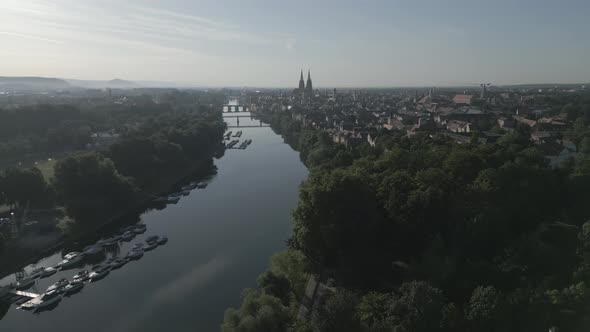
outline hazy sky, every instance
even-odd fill
[[[556,82],[590,82],[590,0],[584,0],[428,0],[328,0],[238,0],[234,1],[156,0],[0,0],[0,76],[43,76],[88,79],[156,80],[218,86],[296,86],[300,69],[311,68],[315,86],[461,85],[488,82],[496,84]]]

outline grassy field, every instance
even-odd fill
[[[56,161],[55,159],[48,160],[42,161],[38,162],[35,166],[36,167],[41,171],[46,180],[46,181],[50,181],[53,178],[54,174],[54,168]]]

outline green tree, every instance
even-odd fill
[[[119,174],[111,160],[98,153],[92,152],[84,152],[71,155],[59,161],[55,166],[55,174],[54,185],[59,196],[65,204],[68,214],[75,218],[78,223],[93,222],[122,211],[131,207],[137,202],[137,190],[130,179]]]
[[[264,294],[268,294],[280,299],[284,305],[288,305],[291,298],[291,286],[289,280],[283,275],[279,275],[275,274],[271,271],[266,271],[257,278],[257,282],[258,286]]]
[[[286,331],[288,326],[293,322],[290,316],[289,308],[283,305],[280,299],[273,296],[249,289],[244,291],[241,307],[237,310],[233,309],[226,310],[221,328],[222,332],[269,332]]]
[[[312,313],[312,323],[316,328],[318,330],[324,332],[355,332],[360,330],[360,322],[356,314],[356,307],[359,300],[355,294],[349,291],[343,290],[338,290],[333,294],[327,295],[327,297],[317,310]]]
[[[309,277],[305,270],[306,265],[304,256],[301,252],[294,250],[287,250],[274,254],[271,258],[270,267],[270,271],[277,275],[284,275],[289,281],[296,297],[298,299],[302,298],[304,294],[306,284]]]
[[[24,206],[28,200],[33,204],[44,202],[48,200],[48,191],[47,184],[40,170],[36,168],[23,169],[19,168],[10,168],[4,171],[3,177],[0,177],[0,190],[3,194],[4,198],[8,204],[16,204],[20,206]]]
[[[465,311],[465,318],[472,326],[474,330],[481,331],[497,331],[499,327],[506,323],[503,316],[504,306],[502,294],[493,287],[491,286],[485,287],[481,286],[474,289],[468,305]]]

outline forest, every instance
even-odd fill
[[[293,212],[293,230],[285,256],[294,258],[296,271],[284,271],[273,266],[258,279],[258,288],[246,291],[240,308],[227,310],[222,331],[430,331],[542,331],[554,326],[564,331],[587,331],[590,326],[590,209],[590,158],[587,154],[559,168],[549,168],[545,156],[519,131],[506,134],[493,144],[457,144],[439,136],[418,135],[410,139],[400,133],[385,134],[374,148],[367,145],[352,147],[334,144],[325,132],[303,127],[285,112],[273,114],[272,127],[297,151],[310,170],[310,177],[301,185],[298,205]],[[308,319],[296,320],[301,291],[301,280],[315,274],[331,289]],[[588,137],[588,126],[582,122],[578,129],[583,137]]]
[[[19,214],[28,206],[32,208],[64,207],[67,214],[73,221],[71,227],[83,232],[90,225],[99,225],[109,218],[139,206],[172,186],[183,177],[201,169],[212,167],[212,158],[222,151],[222,137],[225,127],[218,104],[203,105],[195,104],[195,98],[180,103],[154,104],[145,108],[134,105],[122,108],[118,104],[107,110],[101,107],[86,111],[75,105],[43,105],[0,111],[0,119],[11,119],[15,127],[4,126],[3,135],[14,142],[18,141],[17,137],[23,137],[22,144],[30,144],[33,137],[41,138],[42,144],[34,148],[45,153],[51,152],[52,133],[57,132],[63,127],[78,134],[79,140],[63,137],[64,144],[55,141],[56,149],[66,151],[55,164],[52,177],[47,179],[37,167],[9,167],[0,172],[0,205],[5,204]],[[114,143],[98,148],[88,144],[91,140],[90,133],[108,129],[119,135]],[[18,148],[21,158],[29,150]]]

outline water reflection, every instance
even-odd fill
[[[85,262],[79,269],[89,269],[113,256],[122,257],[132,250],[134,243],[143,241],[152,234],[168,235],[171,240],[169,245],[147,252],[137,261],[131,261],[119,270],[114,270],[102,281],[86,285],[79,294],[64,299],[54,311],[33,318],[31,313],[12,309],[0,321],[0,330],[17,331],[57,330],[68,331],[81,326],[88,332],[119,331],[218,331],[225,309],[239,305],[241,289],[255,285],[256,277],[267,268],[270,256],[284,247],[284,240],[288,237],[290,212],[296,205],[298,186],[307,174],[296,153],[268,128],[244,128],[242,139],[252,139],[253,143],[245,150],[228,150],[215,164],[218,174],[211,179],[206,189],[193,189],[188,196],[182,196],[176,205],[152,205],[140,216],[132,214],[97,232],[69,242],[63,249],[63,253],[78,251],[89,245],[117,234],[121,227],[138,224],[147,224],[148,232],[136,236],[133,240],[120,240],[115,248],[103,251],[101,256]],[[61,278],[71,279],[78,271],[72,268],[38,281],[35,292],[44,290]],[[64,259],[60,252],[40,260],[36,266],[53,266]],[[15,282],[14,274],[1,280],[0,285]],[[29,273],[35,266],[29,266],[24,269]],[[184,287],[172,287],[178,283]],[[243,119],[245,124],[252,120]]]

